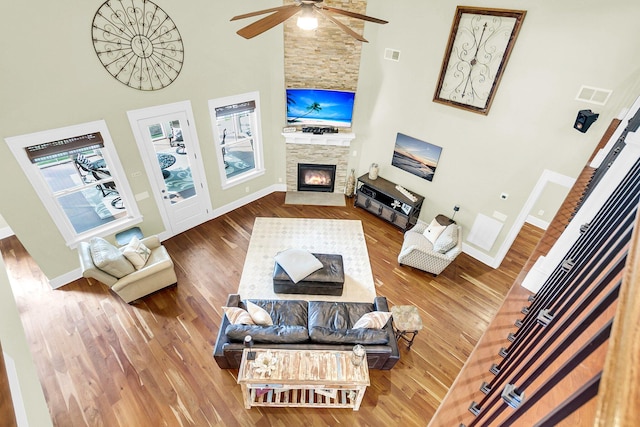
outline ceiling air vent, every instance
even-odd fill
[[[612,90],[604,89],[597,88],[583,85],[579,90],[576,96],[576,100],[590,103],[600,105],[605,105],[609,98],[612,93]]]
[[[386,48],[385,51],[384,55],[384,59],[398,62],[399,60],[400,55],[400,51],[388,48]]]

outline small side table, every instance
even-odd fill
[[[391,309],[393,322],[393,326],[396,340],[403,339],[408,343],[408,349],[410,350],[416,335],[423,327],[423,323],[417,308],[415,306],[405,305],[403,306],[393,306]]]

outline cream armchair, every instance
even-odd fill
[[[174,268],[174,264],[165,247],[161,245],[158,236],[150,236],[139,241],[150,250],[149,258],[140,269],[135,269],[131,263],[125,259],[123,253],[125,247],[118,248],[112,247],[106,249],[112,251],[108,257],[111,265],[105,266],[105,256],[98,261],[100,268],[94,262],[94,256],[92,256],[91,243],[83,242],[79,244],[78,250],[83,277],[97,280],[103,283],[128,303],[161,289],[177,283],[177,279]],[[109,243],[100,239],[104,246],[109,246]]]
[[[440,274],[462,251],[462,228],[454,223],[447,227],[455,227],[457,231],[457,237],[451,234],[454,230],[443,232],[441,236],[435,241],[435,245],[431,243],[424,233],[429,225],[419,219],[415,226],[409,230],[405,232],[403,244],[398,259],[398,264],[411,266],[436,275]],[[448,236],[449,239],[454,240],[447,245],[444,240]],[[454,245],[450,249],[447,247]]]

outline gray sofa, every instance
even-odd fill
[[[245,336],[251,335],[257,348],[304,349],[325,349],[351,350],[355,344],[365,345],[369,369],[389,370],[399,361],[399,352],[390,319],[382,329],[350,329],[364,313],[375,311],[390,311],[385,297],[376,297],[373,303],[311,301],[297,300],[248,300],[267,310],[273,321],[273,326],[245,325],[232,325],[224,314],[216,341],[213,355],[219,367],[223,369],[239,369],[244,346],[243,341]],[[226,306],[246,309],[245,301],[238,294],[230,294]]]

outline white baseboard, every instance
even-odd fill
[[[11,236],[15,234],[13,233],[12,229],[9,227],[2,227],[4,228],[0,228],[0,239],[3,239]]]
[[[254,201],[274,192],[286,192],[286,184],[275,184],[259,191],[246,196],[233,202],[213,210],[212,219],[221,216]]]
[[[462,248],[464,253],[494,269],[498,268],[500,266],[501,260],[496,259],[495,257],[491,257],[485,253],[465,243],[464,242]]]
[[[48,281],[53,290],[61,287],[82,277],[82,271],[80,267],[76,269]]]
[[[531,215],[528,215],[525,221],[526,222],[544,230],[547,230],[550,224],[549,222],[542,220],[541,219]]]

